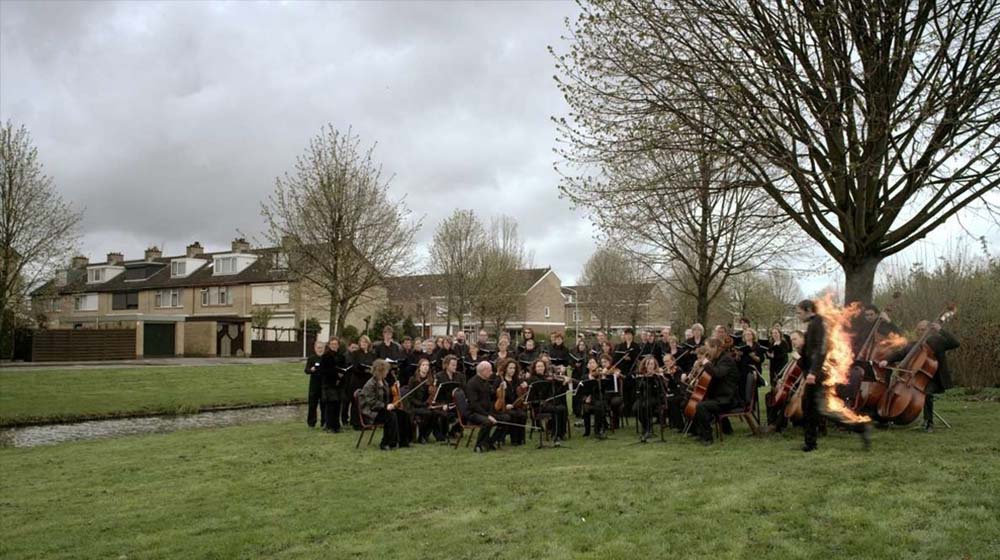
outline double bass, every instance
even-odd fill
[[[885,393],[878,405],[878,414],[884,419],[900,424],[908,424],[918,418],[924,407],[927,387],[936,374],[938,367],[938,360],[932,349],[927,343],[927,339],[934,331],[929,327],[896,366],[890,368],[892,375]],[[942,324],[954,316],[956,309],[955,304],[949,304],[937,321]]]
[[[890,349],[881,343],[886,339],[878,332],[884,318],[879,314],[872,326],[866,339],[856,357],[856,362],[866,362],[872,369],[874,379],[863,378],[852,408],[857,411],[877,406],[885,393],[887,386],[888,372],[879,366],[878,362],[885,358]],[[889,313],[893,311],[894,303],[885,307],[884,312]],[[894,300],[899,298],[899,291],[893,295]]]

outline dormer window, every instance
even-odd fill
[[[217,257],[215,260],[215,267],[214,274],[218,275],[227,274],[234,274],[236,271],[236,257],[232,256],[233,257]]]
[[[177,260],[171,262],[171,277],[186,276],[186,261],[175,261]]]
[[[88,283],[97,283],[104,282],[106,277],[105,270],[106,269],[100,268],[96,269],[88,269]]]
[[[275,252],[274,255],[274,264],[273,268],[276,270],[286,270],[288,267],[288,257],[286,253],[282,252]]]

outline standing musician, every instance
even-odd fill
[[[522,349],[517,357],[517,361],[528,364],[532,363],[535,360],[540,357],[540,352],[536,345],[535,338],[527,338]]]
[[[488,340],[488,332],[484,329],[478,330],[478,337],[476,342],[480,352],[484,354],[490,354],[494,352],[494,349]]]
[[[401,345],[394,340],[394,330],[392,326],[386,325],[382,331],[382,340],[375,344],[373,348],[374,354],[376,359],[384,359],[390,364],[390,374],[388,378],[391,383],[399,379],[403,385],[404,381],[400,380],[400,371],[404,365],[403,360],[403,349]]]
[[[314,351],[312,355],[308,356],[305,362],[304,373],[309,376],[308,392],[307,425],[311,428],[315,428],[317,421],[317,408],[320,412],[320,423],[321,427],[325,427],[326,422],[325,417],[326,411],[322,406],[322,381],[321,358],[325,351],[326,345],[323,341],[317,338],[314,344]]]
[[[436,382],[439,384],[449,382],[457,383],[463,386],[467,383],[466,377],[458,368],[458,360],[456,356],[449,354],[442,359],[442,370],[436,376]]]
[[[414,348],[412,339],[408,336],[404,336],[402,340],[402,352],[401,361],[399,365],[399,376],[402,385],[407,385],[415,373],[418,360],[416,356],[417,352]]]
[[[429,361],[425,358],[421,358],[418,362],[417,368],[406,389],[406,393],[412,395],[407,400],[407,404],[416,422],[418,429],[417,443],[425,444],[429,442],[429,436],[433,435],[436,441],[444,441],[448,415],[446,411],[439,409],[433,409],[428,405],[433,396],[430,391],[433,379]]]
[[[502,384],[504,388],[504,412],[509,418],[509,422],[518,426],[508,426],[506,432],[510,435],[512,446],[519,446],[525,444],[525,430],[524,426],[527,420],[526,406],[522,397],[528,388],[522,386],[522,378],[518,364],[515,360],[508,359],[500,362],[494,384],[494,391],[499,390]]]
[[[639,351],[639,347],[634,341],[634,331],[630,328],[626,328],[623,333],[623,341],[615,347],[614,358],[620,369],[624,374],[623,394],[626,413],[632,413],[635,394],[635,382],[634,377],[638,363]]]
[[[660,339],[654,343],[654,355],[657,360],[658,364],[663,365],[663,356],[666,354],[672,354],[676,359],[677,351],[677,342],[676,337],[673,337],[671,333],[671,328],[668,326],[660,330]],[[673,338],[673,344],[671,344],[671,338]]]
[[[719,413],[732,409],[735,403],[737,391],[739,374],[737,366],[730,353],[724,346],[723,341],[713,337],[706,341],[706,347],[705,356],[702,360],[703,367],[712,376],[705,399],[697,404],[694,422],[698,436],[703,445],[710,446],[714,441],[711,425],[713,421]]]
[[[923,412],[924,430],[929,433],[934,431],[934,394],[941,393],[953,386],[950,370],[947,363],[946,352],[960,347],[958,340],[951,333],[942,329],[942,325],[938,322],[930,322],[926,320],[921,320],[916,327],[917,338],[922,338],[929,328],[931,332],[925,342],[931,348],[938,363],[937,371],[927,386]],[[887,359],[880,362],[880,366],[884,368],[891,364],[897,363],[907,356],[913,345],[912,343],[890,355]]]
[[[679,433],[683,432],[684,426],[683,408],[685,403],[686,396],[683,389],[682,383],[683,375],[677,366],[672,354],[665,354],[663,367],[662,369],[667,389],[666,401],[667,413],[667,419],[670,427]]]
[[[466,333],[463,331],[459,331],[455,336],[455,340],[452,347],[452,353],[461,359],[468,355],[468,345],[466,341]]]
[[[596,341],[592,346],[590,351],[593,356],[598,357],[604,353],[604,344],[609,342],[608,341],[606,333],[602,331],[598,331],[596,335]]]
[[[373,376],[362,387],[360,395],[361,410],[368,422],[379,423],[383,424],[383,434],[379,449],[385,450],[409,447],[412,437],[412,433],[409,415],[404,410],[393,403],[391,388],[385,379],[389,372],[389,363],[382,359],[378,359],[373,362],[371,371]]]
[[[590,437],[591,429],[593,423],[597,439],[606,440],[607,418],[607,399],[610,395],[606,394],[601,384],[607,376],[607,372],[599,367],[598,358],[589,357],[587,361],[586,383],[582,384],[577,394],[581,397],[581,413],[584,423],[584,432],[583,437]]]
[[[376,358],[372,350],[370,338],[366,335],[363,335],[359,338],[357,350],[351,353],[350,358],[352,369],[347,394],[351,396],[348,402],[353,401],[353,394],[355,390],[362,388],[371,377],[371,371],[373,363]],[[360,429],[359,411],[351,411],[350,423],[356,429]],[[342,421],[346,423],[346,419],[342,417]],[[353,410],[353,402],[351,407]]]
[[[642,429],[640,441],[644,443],[652,438],[652,428],[653,420],[657,415],[664,403],[664,388],[659,373],[655,358],[648,356],[642,360],[638,368],[635,390],[634,411]]]
[[[533,329],[525,327],[522,332],[522,342],[518,344],[515,350],[517,354],[523,353],[527,347],[527,343],[529,340],[534,341],[536,350],[539,350],[537,340],[535,340]]]
[[[802,404],[804,417],[805,441],[802,450],[808,453],[816,449],[821,415],[860,434],[864,449],[870,449],[871,433],[871,422],[849,423],[837,414],[828,411],[826,404],[827,395],[823,387],[826,376],[824,365],[827,351],[826,328],[822,317],[818,315],[815,301],[806,299],[798,303],[796,310],[798,319],[807,324],[803,352],[804,365],[803,370],[806,385]]]
[[[509,358],[516,359],[516,356],[510,351],[510,341],[509,337],[506,333],[502,333],[498,339],[497,349],[490,360],[493,362],[499,362],[500,360]]]
[[[474,451],[480,453],[496,450],[498,445],[505,437],[504,427],[497,422],[510,422],[506,414],[496,413],[493,408],[494,402],[494,391],[490,381],[493,371],[490,363],[485,361],[477,363],[476,374],[464,385],[469,407],[469,420],[480,426],[479,432]]]
[[[551,343],[548,349],[548,353],[551,359],[558,363],[564,363],[572,365],[572,361],[569,349],[565,346],[563,333],[559,331],[556,331],[551,334]]]
[[[331,337],[320,359],[320,369],[322,377],[322,404],[325,418],[323,428],[327,431],[338,434],[341,430],[341,403],[345,401],[344,394],[344,382],[350,367],[346,354],[340,350],[340,340],[336,337]]]
[[[769,361],[769,380],[772,387],[776,384],[776,377],[782,370],[788,362],[788,355],[791,351],[790,343],[786,341],[779,327],[772,327],[769,332],[768,343],[765,354]]]
[[[473,342],[468,344],[465,356],[462,360],[462,367],[460,370],[474,374],[477,364],[482,361],[489,361],[489,358],[480,351],[477,343]]]
[[[639,346],[639,354],[640,358],[651,357],[655,357],[656,353],[656,343],[654,335],[652,331],[647,329],[642,331]]]
[[[704,333],[704,327],[699,323],[695,323],[690,327],[691,336],[685,339],[684,346],[682,350],[685,354],[683,358],[678,365],[682,371],[690,372],[693,367],[696,360],[696,353],[697,349],[705,344]]]
[[[597,357],[590,354],[588,345],[582,338],[577,340],[576,346],[572,351],[568,353],[568,362],[572,370],[571,374],[574,379],[582,381],[585,377],[587,373],[587,364],[590,358],[598,359]],[[578,418],[583,418],[583,397],[580,393],[575,393],[572,401],[573,415]]]
[[[605,395],[606,404],[611,413],[613,429],[618,429],[620,420],[624,411],[624,400],[622,394],[624,377],[620,370],[614,366],[613,359],[609,353],[604,353],[599,358],[600,369],[603,377],[612,376],[616,379],[617,392],[610,393]]]

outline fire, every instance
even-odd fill
[[[828,294],[817,302],[817,312],[824,320],[826,328],[826,355],[824,366],[826,377],[824,384],[825,390],[821,406],[825,413],[836,418],[841,423],[849,424],[870,422],[870,418],[864,415],[860,415],[849,409],[836,392],[836,385],[847,383],[849,371],[854,360],[849,329],[852,321],[863,310],[859,304],[853,303],[846,308],[840,308],[832,303],[832,294]]]
[[[878,343],[878,350],[875,355],[884,355],[895,351],[905,346],[908,342],[907,338],[895,333],[890,333]]]

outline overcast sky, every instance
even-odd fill
[[[565,284],[574,282],[594,247],[591,225],[558,196],[553,149],[556,133],[548,118],[568,111],[552,79],[555,68],[546,46],[560,47],[563,19],[576,13],[574,2],[532,2],[499,4],[444,2],[265,4],[58,2],[0,3],[0,117],[27,125],[47,170],[64,196],[85,210],[81,248],[94,261],[115,250],[140,259],[144,248],[155,244],[174,255],[195,239],[211,251],[226,248],[238,230],[254,235],[260,232],[259,204],[324,123],[352,128],[367,142],[378,142],[376,157],[394,176],[393,189],[425,223],[417,238],[423,251],[438,222],[455,208],[474,208],[483,219],[503,212],[518,219],[536,266],[552,266]],[[913,254],[935,253],[961,231],[954,221]],[[1000,232],[971,217],[969,227],[1000,245]],[[827,276],[804,277],[807,291],[831,281]]]

